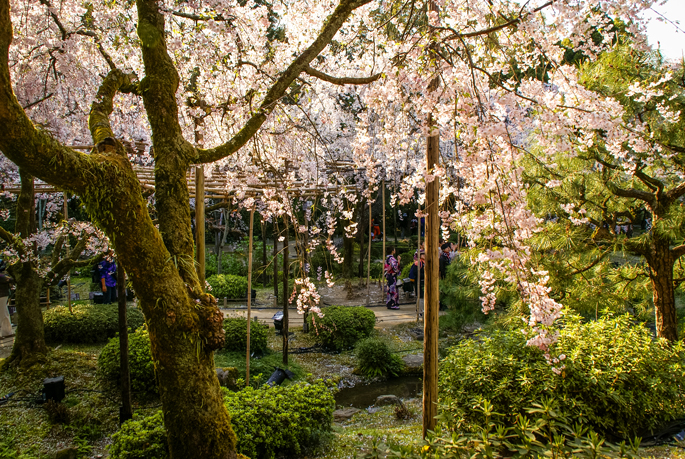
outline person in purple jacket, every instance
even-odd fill
[[[108,261],[107,259],[103,259],[98,265],[100,276],[101,286],[103,294],[103,300],[104,304],[110,304],[117,298],[116,288],[117,284],[116,279],[116,263],[113,261]]]

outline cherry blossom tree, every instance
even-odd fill
[[[0,150],[21,168],[51,184],[81,196],[94,222],[107,234],[130,278],[148,323],[154,360],[165,416],[171,457],[235,458],[235,438],[214,371],[213,351],[223,346],[222,314],[212,296],[204,293],[194,268],[186,169],[192,164],[213,163],[234,154],[254,136],[303,72],[325,77],[310,66],[338,32],[354,35],[354,27],[342,31],[344,23],[367,1],[343,0],[338,4],[314,3],[309,8],[243,7],[236,3],[189,4],[178,7],[148,0],[137,1],[135,10],[120,4],[100,4],[84,7],[80,2],[43,3],[0,1],[0,121],[6,128],[0,143]],[[140,132],[149,137],[155,170],[155,201],[160,229],[155,228],[124,145],[118,139],[140,140]],[[87,139],[88,133],[96,146],[90,154],[79,153],[64,144]],[[289,15],[291,25],[278,32],[268,21],[280,12]],[[355,65],[352,70],[366,73],[366,68]],[[268,38],[284,34],[281,41]],[[87,114],[88,130],[82,123]],[[116,118],[115,129],[109,120]]]

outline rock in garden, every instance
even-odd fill
[[[413,328],[408,330],[409,334],[411,334],[414,339],[422,341],[424,340],[424,331],[422,328],[418,327],[417,328]]]
[[[406,355],[401,358],[405,364],[405,374],[418,374],[422,373],[423,363],[424,358],[423,353],[419,354]]]
[[[362,410],[350,407],[348,408],[340,409],[333,412],[333,418],[335,422],[340,422],[348,420],[354,416],[354,415]]]
[[[374,406],[377,407],[389,405],[396,405],[400,404],[400,401],[398,397],[394,395],[382,395],[377,397]]]
[[[236,368],[232,367],[226,367],[224,368],[216,368],[216,372],[221,386],[226,387],[231,390],[238,390],[237,384],[238,372]]]

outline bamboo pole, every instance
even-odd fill
[[[69,311],[73,313],[71,301],[71,278],[70,280],[71,273],[71,269],[69,269],[67,277],[67,304]],[[68,197],[66,192],[64,192],[63,195],[64,204],[63,209],[64,217],[65,221],[68,221]],[[68,237],[66,239],[66,256],[69,257],[69,249],[70,245]]]
[[[423,433],[424,439],[429,430],[435,430],[437,411],[438,385],[438,332],[439,296],[439,236],[440,220],[438,211],[439,193],[439,180],[436,175],[434,180],[426,185],[426,209],[427,213],[426,226],[426,255],[424,307],[424,367],[423,390]],[[428,121],[430,131],[427,144],[426,157],[427,171],[431,175],[439,163],[439,132],[432,114],[429,114]]]
[[[368,245],[367,268],[367,280],[366,284],[367,286],[367,293],[366,306],[368,307],[370,304],[370,269],[371,257],[372,227],[372,202],[369,198],[369,241]]]
[[[273,258],[272,262],[273,266],[274,297],[274,307],[278,307],[278,252],[277,248],[279,231],[278,227],[277,218],[273,217],[274,219],[272,227],[273,247]]]
[[[250,209],[249,236],[248,261],[247,286],[247,331],[246,354],[246,386],[249,386],[250,370],[250,329],[251,321],[252,279],[253,244],[253,230],[254,208]]]
[[[119,418],[120,424],[132,418],[131,385],[129,362],[128,334],[125,277],[125,272],[122,265],[119,261],[117,264],[117,280],[119,336],[120,344],[120,357],[121,389],[122,405]]]
[[[265,289],[267,286],[267,278],[268,276],[266,271],[267,261],[266,237],[266,223],[262,218],[261,222],[262,238],[262,285]]]
[[[383,232],[382,241],[382,255],[384,261],[387,254],[386,251],[386,221],[385,198],[385,181],[383,178],[382,183],[382,222],[383,220],[382,227],[382,234]]]
[[[283,261],[283,311],[282,344],[283,364],[288,365],[288,348],[289,318],[288,304],[289,286],[289,227],[287,214],[284,218],[285,233],[284,236]]]
[[[196,245],[197,272],[199,282],[203,291],[205,287],[205,259],[206,255],[205,250],[205,217],[204,194],[204,165],[199,165],[195,167],[196,197],[195,201]]]
[[[418,323],[420,319],[420,302],[421,288],[420,284],[421,280],[421,270],[420,272],[421,264],[420,252],[421,242],[421,209],[419,205],[418,209],[418,213],[417,234],[418,238],[417,243],[417,258],[418,262],[417,269],[417,275],[416,296],[417,294],[416,303],[416,322]]]

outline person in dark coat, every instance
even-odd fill
[[[103,259],[98,265],[98,269],[100,274],[101,287],[103,294],[103,304],[111,304],[116,298],[116,288],[117,284],[116,279],[116,263],[113,261],[108,261],[107,259]]]

